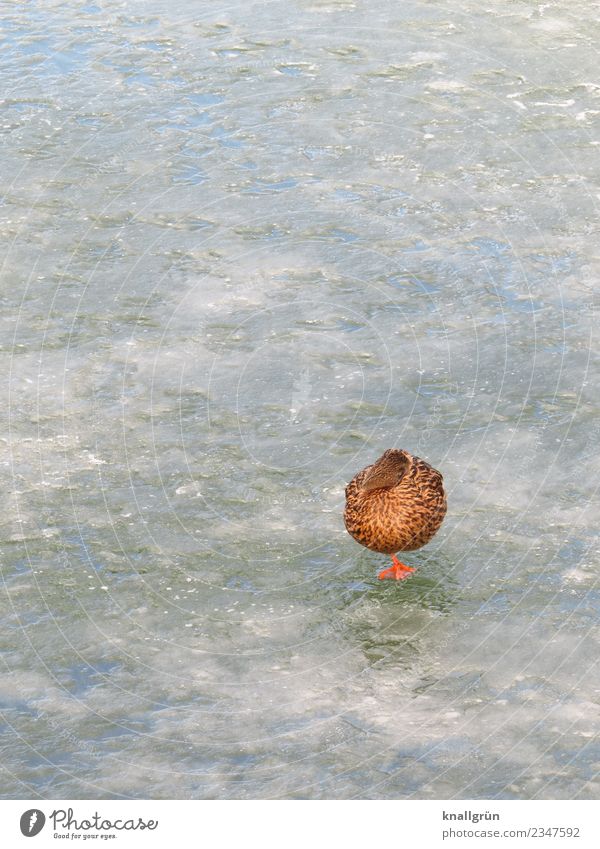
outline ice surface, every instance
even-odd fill
[[[4,19],[0,226],[3,292],[0,350],[7,380],[0,451],[5,507],[0,519],[2,566],[2,788],[6,797],[345,798],[598,798],[598,478],[600,473],[596,327],[598,101],[595,21],[585,4],[541,13],[538,4],[369,3],[237,4],[215,12],[205,4],[126,3],[77,10],[53,2],[15,10]],[[344,486],[356,471],[393,444],[423,456],[444,472],[450,508],[442,531],[426,549],[409,555],[418,572],[402,586],[376,580],[383,558],[359,547],[346,535],[341,518]]]

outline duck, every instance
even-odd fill
[[[391,555],[392,566],[380,572],[377,578],[403,580],[416,570],[398,559],[395,553],[417,550],[429,542],[440,528],[447,511],[447,501],[441,473],[424,460],[401,449],[392,448],[387,450],[373,463],[356,474],[345,489],[346,502],[344,513],[345,526],[350,535],[359,543],[371,550]]]

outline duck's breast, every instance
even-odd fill
[[[429,476],[422,474],[426,471],[417,467],[403,479],[397,487],[364,493],[360,487],[362,472],[346,487],[347,502],[344,517],[347,530],[358,542],[373,550],[384,553],[415,550],[426,544],[438,530],[446,513],[446,503],[441,475],[428,466]]]

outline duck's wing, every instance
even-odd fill
[[[442,474],[420,458],[414,457],[414,462],[411,476],[414,483],[418,489],[423,500],[432,509],[439,508],[446,503],[446,498],[443,483],[443,478]]]

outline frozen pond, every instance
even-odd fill
[[[600,420],[594,310],[597,301],[600,91],[596,3],[311,0],[221,4],[114,1],[85,5],[51,2],[2,5],[0,161],[1,355],[10,390],[2,407],[1,783],[3,797],[95,798],[598,798],[600,794],[599,566],[598,499]],[[354,473],[390,446],[406,448],[444,471],[450,508],[443,528],[429,547],[406,556],[418,573],[403,584],[376,581],[386,559],[353,543],[342,523],[343,489]]]

